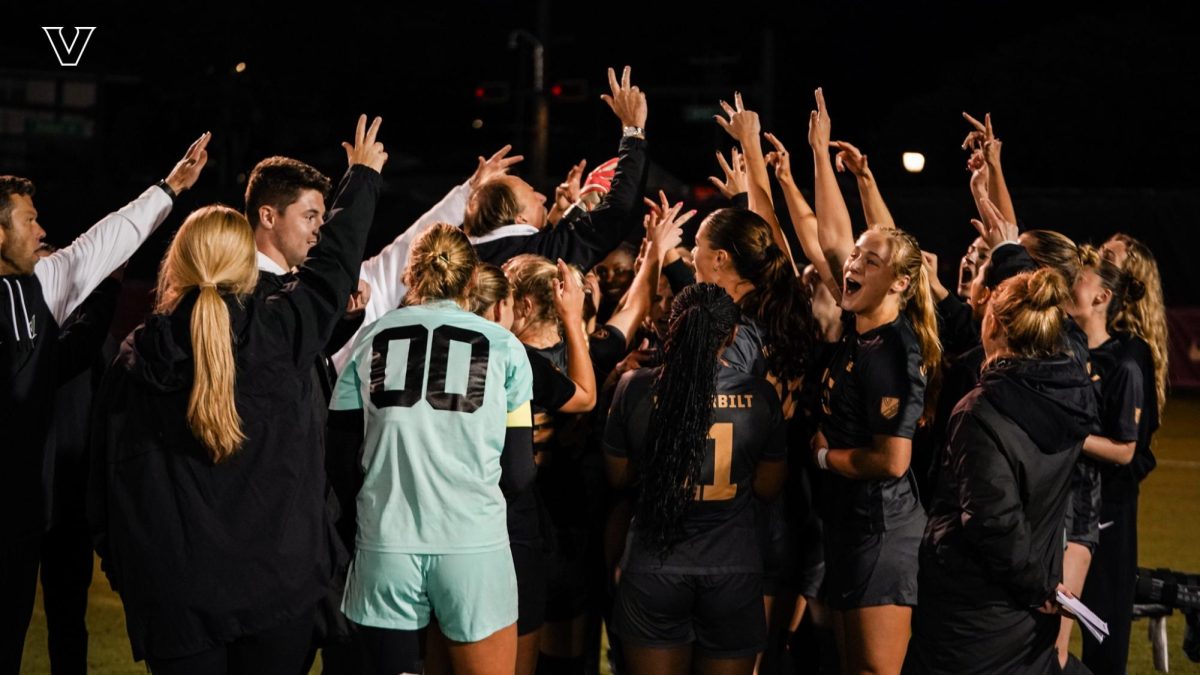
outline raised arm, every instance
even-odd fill
[[[843,263],[853,249],[854,241],[849,213],[840,190],[829,153],[831,125],[822,90],[818,88],[815,93],[817,110],[810,112],[808,140],[814,154],[814,192],[815,212],[819,225],[818,236],[823,257],[834,272],[840,275]]]
[[[563,412],[574,413],[588,412],[594,408],[596,400],[596,382],[583,321],[583,307],[584,297],[583,288],[575,272],[561,260],[557,261],[559,277],[555,282],[554,304],[563,328],[567,360],[567,376],[575,383],[575,394],[558,409]]]
[[[293,336],[294,354],[298,363],[310,360],[327,345],[336,320],[344,311],[350,294],[357,286],[359,269],[382,183],[380,171],[387,160],[383,145],[376,138],[382,119],[377,117],[368,129],[365,114],[358,121],[354,144],[344,143],[350,167],[338,186],[330,211],[332,215],[323,227],[321,241],[310,251],[310,256],[296,272],[297,283],[288,285],[268,298],[266,305],[267,314],[277,325],[279,334]]]
[[[965,112],[963,116],[973,128],[964,141],[963,148],[969,150],[980,149],[989,170],[988,192],[1004,217],[1013,223],[1017,222],[1014,206],[1001,167],[1001,156],[1002,142],[995,136],[990,114],[986,112],[983,124]]]
[[[835,167],[838,172],[850,171],[856,178],[867,224],[869,229],[895,229],[896,225],[883,199],[868,163],[866,155],[853,145],[844,141],[832,141],[831,146],[839,150],[835,158]]]
[[[586,168],[587,160],[583,159],[569,170],[566,179],[556,187],[554,204],[547,214],[547,222],[552,225],[556,225],[569,210],[580,201],[581,195],[583,172]]]
[[[506,174],[510,167],[524,159],[521,155],[507,157],[512,145],[506,145],[487,159],[479,156],[477,169],[468,180],[452,189],[436,204],[415,221],[379,253],[362,263],[359,277],[371,286],[372,292],[363,317],[363,325],[368,325],[387,312],[398,307],[407,290],[402,280],[404,270],[407,265],[409,249],[415,240],[436,223],[443,222],[455,225],[461,225],[470,194],[479,186],[496,177]],[[343,363],[348,355],[340,355]]]
[[[206,131],[190,147],[165,180],[162,187],[152,186],[127,205],[103,218],[68,246],[36,262],[34,271],[41,283],[45,300],[56,321],[60,323],[112,272],[127,261],[138,248],[163,221],[171,210],[174,197],[194,185],[207,161],[207,146],[212,134]]]
[[[657,291],[659,276],[664,258],[682,240],[682,226],[694,216],[697,211],[691,210],[681,214],[682,201],[670,207],[662,194],[663,204],[659,209],[651,210],[644,219],[648,245],[642,263],[622,301],[606,324],[616,328],[626,337],[626,348],[631,344],[637,329],[653,303]]]
[[[833,271],[821,248],[819,238],[819,227],[816,215],[795,183],[790,164],[790,154],[780,140],[773,134],[769,132],[764,135],[775,148],[767,157],[768,164],[774,167],[776,178],[779,183],[785,199],[795,233],[805,256],[811,261],[822,282],[839,302],[841,294],[840,278]]]
[[[787,255],[795,274],[795,266],[787,239],[781,228],[774,210],[767,167],[761,145],[760,134],[761,130],[759,118],[756,112],[744,109],[741,93],[735,93],[735,102],[733,106],[724,101],[719,101],[729,120],[721,116],[714,117],[718,124],[740,144],[745,163],[748,186],[749,208],[761,217],[769,224],[775,244]]]

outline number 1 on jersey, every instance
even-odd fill
[[[695,499],[702,501],[720,501],[732,499],[737,495],[737,484],[731,482],[733,443],[733,423],[713,423],[708,433],[708,438],[714,441],[713,483],[695,486]]]

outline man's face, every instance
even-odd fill
[[[547,213],[546,206],[546,197],[537,191],[525,181],[515,176],[505,176],[499,180],[504,180],[513,192],[522,209],[518,217],[517,222],[530,225],[540,230],[545,226]]]
[[[37,222],[37,212],[29,195],[9,195],[11,207],[7,225],[0,225],[0,273],[28,275],[32,273],[38,257],[37,252],[46,233]]]
[[[296,268],[308,257],[309,250],[319,241],[319,229],[323,223],[325,211],[325,201],[321,192],[313,189],[306,189],[301,191],[298,199],[289,205],[281,212],[270,206],[263,207],[265,214],[260,212],[260,223],[270,231],[270,238],[276,248],[284,257],[289,268]]]

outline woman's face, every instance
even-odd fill
[[[511,330],[514,322],[514,303],[511,291],[507,296],[499,301],[494,308],[496,322],[505,328]]]
[[[708,223],[703,223],[696,236],[696,244],[693,250],[692,255],[694,262],[696,282],[719,284],[719,257],[727,257],[719,254],[718,250],[713,248],[708,235]]]
[[[1128,256],[1128,248],[1124,241],[1116,238],[1111,238],[1102,245],[1101,252],[1103,259],[1123,269],[1126,260]]]
[[[878,307],[890,293],[900,293],[907,287],[908,279],[897,280],[890,263],[891,243],[887,235],[877,230],[871,230],[861,235],[843,266],[843,288],[841,305],[844,310],[856,313],[868,312]]]
[[[968,248],[960,263],[958,287],[958,295],[969,298],[971,281],[978,275],[983,265],[990,257],[990,247],[981,237],[977,237]]]
[[[1064,308],[1075,321],[1081,323],[1097,312],[1106,312],[1110,295],[1102,285],[1100,277],[1093,269],[1085,268],[1080,271],[1072,288],[1072,302]]]

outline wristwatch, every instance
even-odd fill
[[[169,185],[165,179],[159,181],[156,185],[160,188],[174,201],[178,196],[174,189]]]
[[[645,135],[644,128],[636,126],[623,126],[622,132],[624,137],[634,137],[644,139]]]

